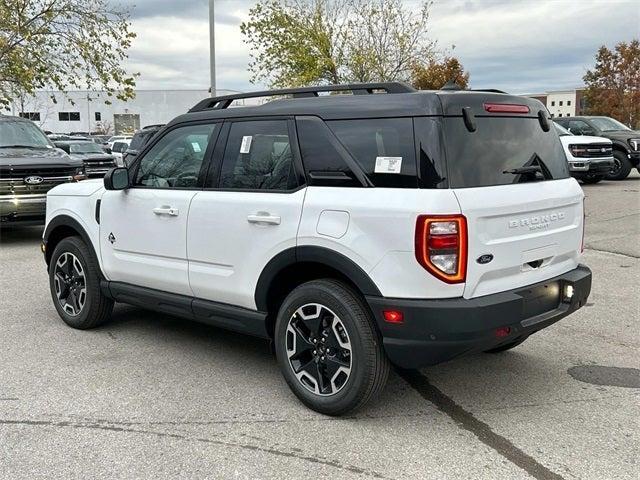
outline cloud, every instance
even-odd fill
[[[602,44],[612,47],[618,42],[640,36],[640,9],[636,0],[600,1],[563,0],[442,0],[433,6],[430,21],[431,38],[436,39],[442,51],[452,50],[470,73],[472,88],[497,88],[516,93],[529,93],[581,86],[584,72],[593,66],[595,52]],[[133,29],[138,35],[130,52],[127,68],[141,73],[137,88],[159,89],[184,88],[209,88],[209,45],[208,0],[136,0],[124,5],[132,8]],[[251,0],[216,0],[216,56],[218,88],[238,90],[261,89],[265,85],[251,85],[248,72],[249,50],[239,30],[240,23],[247,18],[249,8],[255,3]],[[416,8],[420,0],[403,0],[408,8]]]

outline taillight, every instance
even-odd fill
[[[415,252],[417,261],[429,272],[441,280],[448,283],[463,283],[466,278],[467,254],[467,227],[466,218],[462,215],[421,215],[417,217],[415,239]]]

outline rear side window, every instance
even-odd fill
[[[545,179],[560,179],[569,177],[567,161],[557,134],[554,129],[544,132],[537,118],[497,117],[476,116],[475,120],[477,128],[475,132],[469,132],[465,126],[462,117],[447,117],[443,120],[449,184],[451,188],[477,187],[518,183],[528,180],[525,176],[508,172],[523,167],[538,166],[545,171]]]
[[[387,118],[383,119],[368,119],[329,121],[326,123],[376,187],[417,187],[417,180],[413,123],[411,118]]]
[[[246,189],[251,190],[287,190],[296,188],[297,184],[287,120],[265,120],[236,122],[232,124],[225,149],[218,188]]]

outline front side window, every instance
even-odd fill
[[[412,118],[384,118],[382,119],[342,120],[325,122],[363,170],[375,187],[417,187],[416,160]]]
[[[159,188],[191,188],[196,187],[198,178],[206,152],[217,124],[204,124],[180,127],[170,131],[155,144],[140,161],[136,176],[135,185],[139,186]]]
[[[264,121],[248,121],[236,122],[231,125],[225,149],[218,186],[222,188],[257,190],[289,190],[296,187],[297,183],[287,121],[283,120],[266,120]]]

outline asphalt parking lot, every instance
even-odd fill
[[[352,417],[336,419],[319,415],[305,408],[289,391],[265,342],[127,306],[117,306],[111,323],[92,331],[75,331],[63,325],[51,303],[44,264],[39,249],[40,228],[3,231],[0,236],[0,478],[373,478],[466,478],[637,479],[640,468],[640,306],[637,287],[640,283],[640,175],[635,171],[628,180],[585,186],[587,214],[585,262],[595,273],[592,293],[587,307],[534,336],[516,349],[502,354],[474,356],[416,372],[394,372],[380,400]]]

